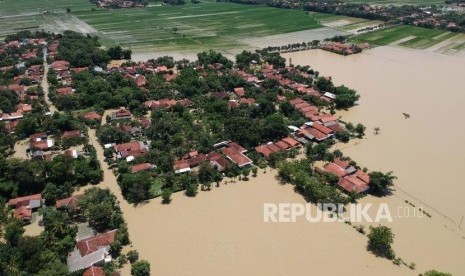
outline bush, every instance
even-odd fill
[[[136,276],[149,276],[150,274],[150,265],[146,260],[142,260],[136,262],[131,265],[131,275]]]

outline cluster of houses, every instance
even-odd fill
[[[343,55],[347,55],[356,54],[361,52],[365,49],[369,48],[370,44],[367,43],[357,44],[338,42],[326,42],[320,46],[321,49],[339,54]]]
[[[286,137],[274,143],[270,142],[266,144],[255,147],[255,150],[267,158],[269,158],[271,154],[276,153],[282,152],[290,150],[294,148],[299,148],[301,145],[298,141],[290,137]]]
[[[147,2],[145,1],[137,1],[131,0],[133,1],[125,0],[127,1],[121,0],[92,0],[91,2],[97,5],[98,7],[103,8],[127,8],[142,7],[146,6]]]
[[[349,193],[362,194],[368,192],[370,188],[369,183],[370,183],[370,179],[369,175],[365,172],[350,165],[350,161],[337,158],[331,162],[327,164],[322,168],[316,168],[317,172],[324,173],[322,172],[333,174],[339,178],[338,182],[338,186],[343,190]]]
[[[0,91],[10,91],[15,93],[18,97],[19,103],[16,107],[16,111],[9,113],[0,111],[0,121],[4,121],[6,130],[10,134],[14,132],[19,122],[24,116],[26,114],[32,111],[31,101],[40,99],[39,97],[34,89],[40,84],[43,73],[42,65],[31,62],[41,57],[40,49],[46,45],[47,43],[43,37],[38,39],[31,39],[13,40],[0,46],[0,54],[6,56],[15,60],[16,64],[0,68],[0,72],[8,71],[15,68],[21,70],[22,73],[14,77],[9,84],[4,86],[0,85]]]
[[[248,151],[236,142],[224,141],[214,145],[215,150],[214,150],[207,154],[198,153],[197,151],[193,151],[187,154],[180,160],[174,161],[173,166],[175,173],[182,173],[187,172],[196,167],[203,162],[208,162],[219,171],[221,172],[230,168],[234,163],[240,168],[252,165],[253,161],[244,154]]]
[[[150,75],[157,74],[161,75],[166,82],[171,82],[176,78],[177,74],[173,73],[173,69],[169,69],[167,66],[158,64],[149,60],[144,62],[140,62],[133,64],[128,64],[124,63],[122,64],[116,63],[112,64],[108,64],[106,70],[102,71],[105,73],[110,73],[117,72],[124,75],[124,77],[128,79],[132,79],[138,87],[144,91],[148,91],[147,88],[148,81],[147,80],[146,75]]]
[[[105,275],[103,268],[104,264],[111,261],[110,246],[114,241],[116,236],[117,230],[111,230],[101,234],[86,236],[78,239],[74,250],[68,254],[67,261],[67,265],[70,272],[85,269],[83,275]],[[42,205],[42,197],[40,193],[32,195],[14,198],[9,200],[8,205],[15,210],[13,210],[13,218],[29,223],[33,222],[33,212],[36,212]],[[57,200],[54,206],[58,209],[62,209],[66,208],[75,210],[78,209],[78,202],[82,195],[75,195],[70,197]]]
[[[55,144],[55,142],[50,135],[45,132],[32,134],[29,138],[30,142],[29,147],[31,153],[31,157],[34,159],[49,161],[52,161],[55,156],[62,154],[74,159],[83,154],[75,149],[68,149],[59,152],[51,151]],[[84,136],[80,130],[74,130],[70,131],[64,131],[61,135],[61,140],[64,141],[67,139],[78,138],[83,138]]]

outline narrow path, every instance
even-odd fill
[[[49,86],[48,79],[47,79],[49,68],[48,70],[47,55],[47,49],[46,46],[43,50],[43,74],[41,82],[41,86],[44,94],[44,98],[47,105],[48,105],[49,109],[52,114],[59,111],[57,109],[50,100],[48,93],[49,93]]]
[[[107,163],[105,162],[104,151],[101,145],[98,143],[96,135],[96,129],[88,129],[89,142],[96,150],[97,158],[100,163],[102,169],[104,174],[103,181],[98,185],[103,188],[108,188],[117,198],[119,202],[120,207],[123,213],[128,213],[129,210],[133,210],[135,208],[129,204],[122,196],[120,188],[117,183],[117,179],[112,170],[109,168]]]

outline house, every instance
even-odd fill
[[[60,87],[62,88],[57,88],[56,91],[57,96],[65,96],[74,94],[74,89],[71,87]]]
[[[68,197],[63,199],[57,200],[55,205],[57,209],[63,208],[76,209],[78,208],[78,203],[80,198],[82,198],[82,195],[76,195],[74,196]]]
[[[155,166],[149,163],[141,163],[143,164],[139,164],[131,166],[131,171],[132,173],[136,173],[142,171],[147,171],[152,170]]]
[[[355,176],[350,175],[352,176],[347,176],[339,178],[338,186],[347,192],[352,193],[352,192],[357,194],[364,193],[368,191],[370,187],[369,187],[368,183],[367,183]]]
[[[37,133],[30,136],[30,145],[31,149],[46,150],[50,148],[54,145],[53,140],[51,140],[47,138],[47,133],[45,132],[41,132],[43,133]]]
[[[87,120],[95,121],[99,121],[101,120],[101,116],[95,111],[90,111],[92,112],[88,112],[83,115],[83,117]]]
[[[109,250],[110,250],[110,245],[114,242],[117,230],[116,229],[91,237],[87,238],[77,241],[76,248],[74,251],[68,254],[67,263],[68,268],[70,272],[88,268],[92,266],[101,266],[108,262],[112,260]]]
[[[214,151],[211,152],[207,154],[207,156],[208,161],[210,161],[210,164],[214,167],[220,172],[228,169],[231,167],[231,163],[221,155],[218,153]]]
[[[65,71],[69,69],[69,63],[68,61],[58,60],[51,63],[49,67],[55,71]]]
[[[104,276],[106,275],[103,268],[101,267],[96,266],[92,266],[85,270],[82,276]]]
[[[238,88],[234,88],[234,93],[239,97],[244,97],[245,95],[245,89],[242,87],[236,87]]]
[[[124,108],[122,108],[117,111],[111,113],[110,118],[111,116],[111,120],[127,119],[131,119],[132,114],[131,113],[130,111]]]
[[[349,174],[348,173],[346,170],[331,162],[324,166],[324,170],[328,173],[330,173],[337,176],[338,177],[344,177]]]
[[[145,76],[140,74],[135,77],[135,82],[138,87],[143,87],[147,84],[147,80]]]
[[[61,138],[62,140],[71,138],[75,138],[82,137],[81,131],[79,130],[73,130],[71,131],[64,131],[62,135],[61,134]]]
[[[20,220],[22,220],[26,222],[30,222],[32,218],[32,212],[36,210],[41,206],[42,200],[41,194],[36,194],[28,196],[13,198],[8,201],[8,205],[15,208],[14,213],[14,218]]]
[[[132,142],[116,145],[114,146],[117,156],[117,158],[126,158],[127,161],[130,161],[137,157],[145,155],[148,151],[148,146],[146,145],[142,142],[136,141],[132,141]]]
[[[182,173],[187,172],[191,170],[189,164],[187,160],[176,160],[178,161],[174,161],[173,165],[173,169],[175,172],[176,173]]]
[[[71,149],[69,149],[65,151],[65,155],[69,157],[74,159],[78,158],[80,154],[79,155],[79,151]]]
[[[243,154],[248,151],[238,144],[234,142],[232,142],[227,145],[227,147],[222,149],[221,151],[227,158],[240,167],[242,167],[253,164],[253,161]]]

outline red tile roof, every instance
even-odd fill
[[[357,170],[355,174],[355,176],[366,183],[370,183],[370,178],[368,174],[360,170]]]
[[[70,138],[79,137],[81,136],[81,131],[79,130],[75,130],[71,131],[65,131],[61,136],[62,139],[66,139]]]
[[[134,173],[142,171],[149,170],[153,167],[150,163],[143,163],[141,164],[133,165],[131,168],[131,172]]]
[[[15,206],[24,202],[28,202],[31,200],[41,200],[42,198],[40,193],[38,194],[37,194],[26,196],[14,198],[9,200],[8,203],[9,206]]]
[[[328,164],[324,166],[325,171],[329,173],[331,173],[339,177],[343,177],[347,175],[348,174],[345,170],[333,163],[328,163]]]
[[[300,146],[300,143],[294,139],[290,137],[286,137],[281,140],[286,143],[292,147],[296,147]]]
[[[312,128],[313,128],[327,135],[333,133],[333,131],[327,127],[323,125],[316,123],[315,122],[312,126]]]
[[[289,147],[291,146],[286,143],[282,141],[279,141],[274,144],[283,150],[286,150],[292,147]]]
[[[260,146],[255,147],[255,150],[259,153],[260,153],[266,157],[267,158],[274,152],[272,151],[264,145],[260,145]]]
[[[111,244],[114,242],[117,230],[115,229],[92,237],[81,240],[77,242],[76,246],[79,251],[81,256],[84,256],[96,251],[100,248]]]
[[[90,111],[92,112],[85,113],[83,116],[85,119],[90,120],[100,120],[101,118],[101,116],[95,111]]]
[[[68,207],[72,209],[76,209],[78,204],[79,199],[83,196],[81,195],[77,195],[62,199],[56,201],[56,208],[59,208]]]
[[[362,193],[367,191],[369,188],[368,184],[364,182],[358,178],[353,176],[347,176],[345,177],[340,179],[338,183],[339,186],[343,189],[348,192]]]
[[[345,169],[350,166],[349,165],[350,161],[346,160],[342,160],[339,158],[335,158],[333,161],[333,163],[340,167],[340,168]]]
[[[85,271],[82,276],[104,276],[106,275],[102,267],[92,266],[85,270]]]
[[[213,151],[208,154],[207,153],[207,157],[210,162],[217,163],[218,165],[222,167],[223,168],[219,168],[220,170],[227,169],[231,167],[231,163],[217,152],[216,152]]]
[[[230,147],[228,147],[222,149],[222,153],[226,155],[229,159],[235,163],[240,167],[242,167],[249,164],[252,164],[252,161],[246,156],[234,148]]]
[[[234,88],[234,93],[239,97],[244,97],[245,95],[245,91],[243,87],[236,87],[238,88]]]
[[[141,149],[142,147],[139,141],[133,141],[131,142],[120,144],[115,146],[115,150],[118,152],[129,151],[133,151]]]

